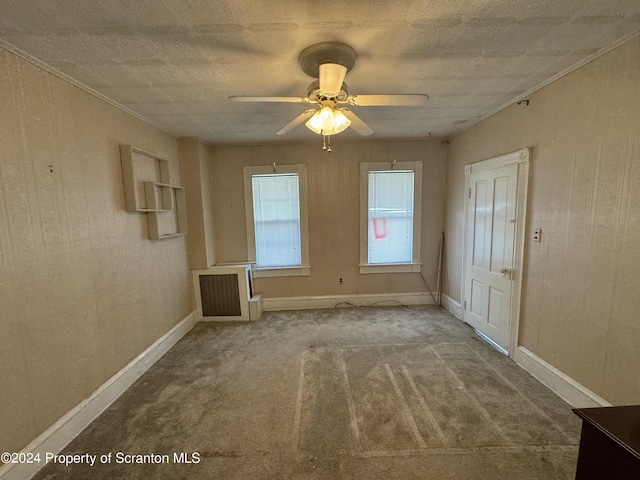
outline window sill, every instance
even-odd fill
[[[421,271],[421,263],[404,263],[400,264],[363,264],[359,265],[361,274],[386,273],[412,273]]]
[[[252,274],[253,278],[283,277],[292,276],[310,276],[310,266],[298,266],[296,267],[284,267],[262,268],[258,268],[254,267],[252,270]]]

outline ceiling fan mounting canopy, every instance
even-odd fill
[[[323,42],[306,47],[300,54],[298,60],[303,71],[308,75],[314,78],[319,78],[320,74],[320,65],[325,64],[337,64],[346,67],[347,73],[354,66],[357,55],[354,49],[345,44],[337,42]]]

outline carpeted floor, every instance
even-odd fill
[[[345,308],[291,312],[266,312],[257,323],[200,323],[79,436],[63,453],[99,455],[95,465],[48,465],[34,478],[43,479],[441,479],[574,479],[580,424],[568,405],[507,358],[480,340],[471,329],[444,311],[422,306],[410,307]]]

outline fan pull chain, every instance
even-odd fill
[[[322,149],[327,151],[327,153],[331,153],[332,152],[330,142],[330,135],[323,135],[323,147]]]

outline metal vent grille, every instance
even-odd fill
[[[200,275],[199,278],[203,317],[216,316],[241,316],[241,308],[237,274],[217,274],[215,275]]]

